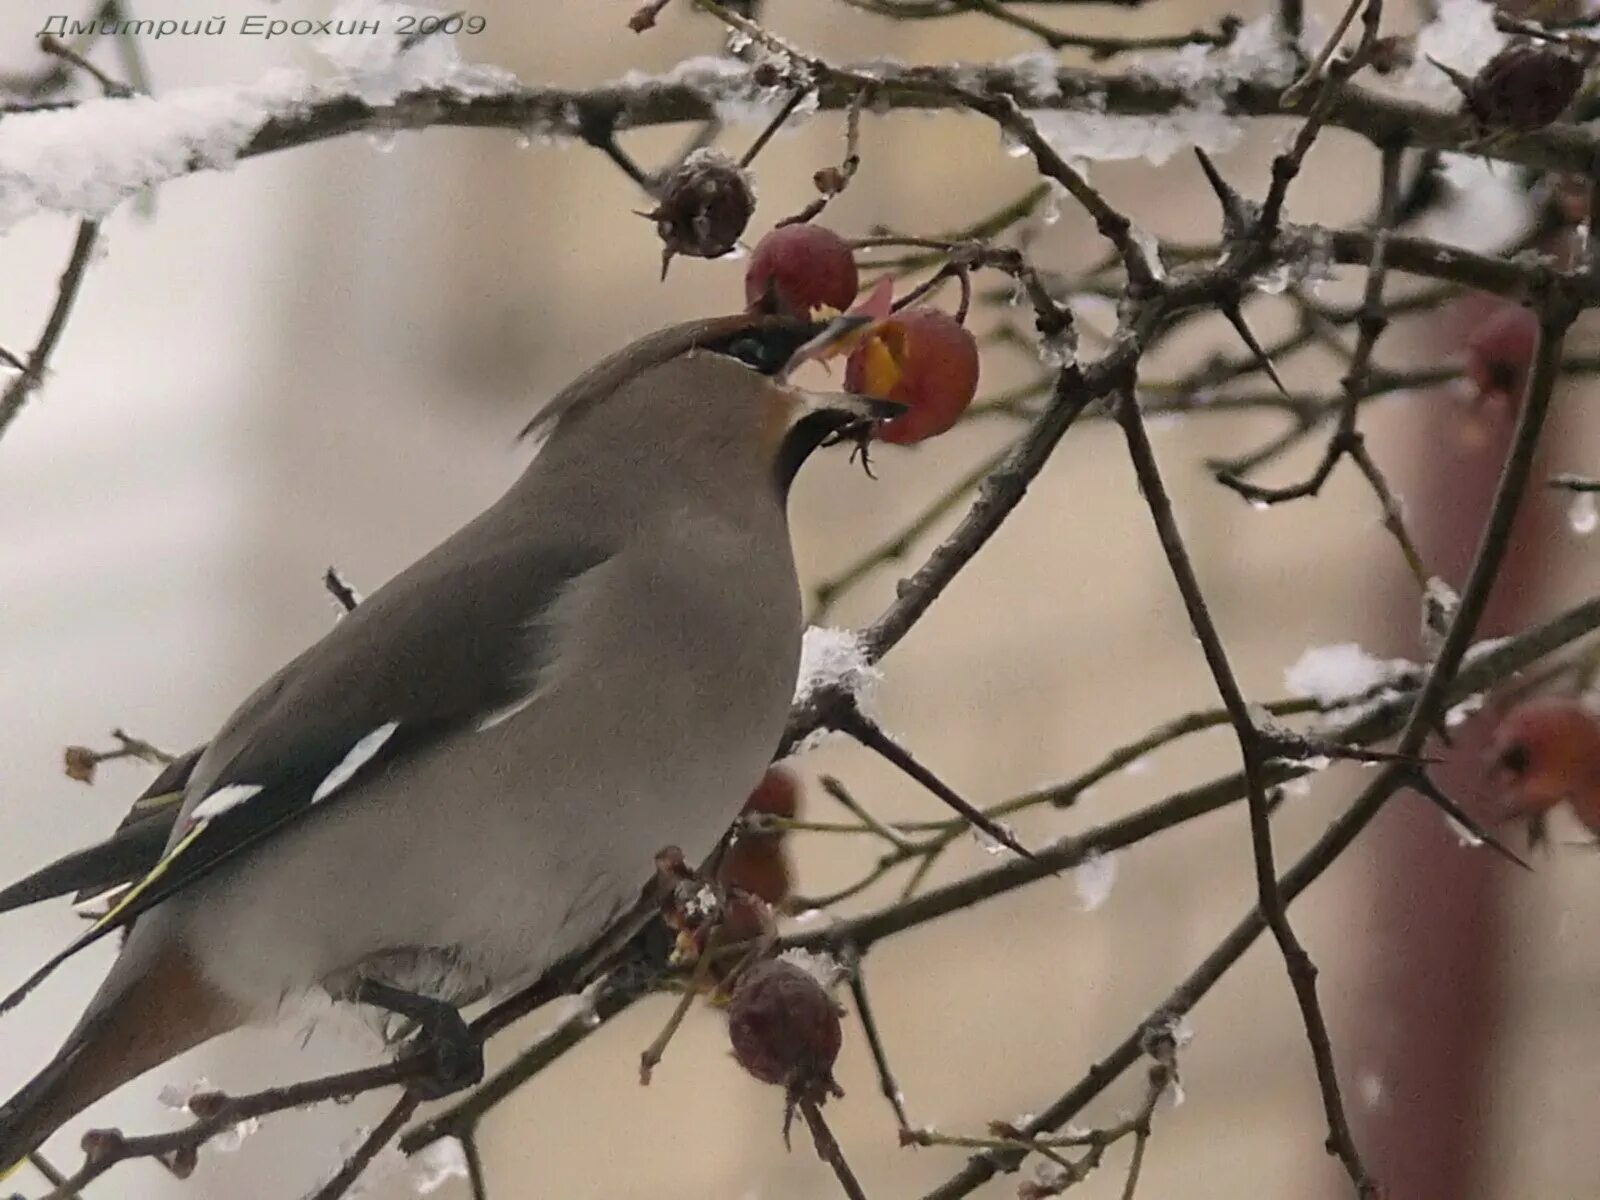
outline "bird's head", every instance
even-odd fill
[[[875,426],[905,411],[903,405],[873,396],[807,389],[789,378],[804,362],[827,359],[847,347],[862,318],[848,315],[829,321],[805,321],[786,317],[743,313],[675,325],[649,335],[602,361],[555,397],[524,431],[562,436],[567,428],[629,448],[630,461],[656,461],[736,478],[757,470],[784,495],[804,462],[819,446],[856,433],[869,434]]]

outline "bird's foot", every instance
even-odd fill
[[[429,1070],[411,1085],[423,1100],[435,1100],[472,1087],[483,1079],[485,1071],[482,1047],[455,1006],[433,997],[418,995],[371,979],[358,982],[350,995],[353,1000],[381,1008],[414,1021],[418,1030],[413,1045],[415,1055],[428,1061]]]
[[[447,1004],[436,1023],[421,1022],[417,1043],[418,1052],[431,1059],[430,1072],[413,1085],[424,1100],[435,1100],[475,1086],[484,1078],[485,1066],[481,1043],[474,1036],[458,1011]]]

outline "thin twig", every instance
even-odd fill
[[[418,1094],[408,1089],[378,1124],[372,1129],[331,1178],[314,1192],[308,1200],[338,1200],[352,1188],[366,1168],[397,1135],[414,1113],[420,1102]]]
[[[904,1131],[911,1128],[905,1107],[904,1096],[891,1068],[878,1026],[873,1014],[863,973],[863,964],[860,955],[855,955],[849,963],[848,983],[859,1020],[875,1065],[881,1092],[891,1107],[900,1130]]]
[[[823,1116],[818,1102],[808,1096],[799,1100],[798,1107],[812,1134],[817,1153],[833,1170],[849,1200],[866,1200],[865,1193],[845,1158],[842,1150]]]
[[[80,221],[67,263],[59,282],[56,299],[38,340],[28,358],[26,369],[11,382],[0,396],[0,438],[4,435],[32,393],[42,382],[52,354],[61,336],[78,295],[97,240],[99,228],[98,221]]]
[[[1015,839],[1015,835],[958,794],[857,708],[851,705],[832,718],[834,727],[854,738],[917,781],[958,813],[976,829],[1026,859],[1033,859],[1035,855]]]
[[[1262,774],[1263,749],[1261,736],[1238,684],[1186,550],[1132,389],[1119,400],[1118,412],[1143,497],[1155,523],[1167,561],[1238,741],[1247,787],[1247,800],[1259,907],[1278,944],[1299,1006],[1315,1066],[1329,1132],[1328,1149],[1338,1156],[1363,1200],[1377,1195],[1377,1186],[1365,1170],[1348,1124],[1326,1024],[1316,990],[1317,968],[1294,932],[1278,884],[1266,787]]]

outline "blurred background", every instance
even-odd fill
[[[104,835],[150,774],[139,764],[108,763],[91,789],[61,774],[63,746],[106,743],[115,725],[174,751],[198,742],[265,675],[326,630],[335,613],[318,577],[331,563],[369,591],[494,498],[527,460],[514,435],[538,401],[599,355],[666,321],[741,306],[743,262],[678,260],[664,284],[643,196],[608,161],[587,149],[522,145],[508,132],[433,130],[381,144],[348,137],[165,187],[151,216],[118,210],[44,387],[0,446],[0,877]],[[1527,876],[1464,849],[1418,800],[1402,797],[1293,912],[1316,962],[1358,1140],[1394,1199],[1593,1196],[1600,1158],[1588,1117],[1600,1082],[1600,878],[1592,852],[1559,845]],[[885,664],[882,719],[967,796],[986,803],[1086,768],[1108,748],[1215,699],[1113,427],[1075,429],[1014,518]],[[1044,1107],[1160,1001],[1252,903],[1245,813],[1235,807],[1120,854],[1110,896],[1089,912],[1071,878],[1052,879],[884,944],[867,961],[875,1007],[914,1122],[964,1133]],[[539,1078],[489,1123],[484,1150],[495,1200],[542,1196],[793,1198],[835,1195],[837,1184],[804,1143],[782,1152],[780,1094],[745,1077],[728,1056],[722,1015],[697,1006],[648,1090],[637,1085],[637,1057],[669,1011],[662,998],[643,1004]],[[1252,446],[1278,427],[1269,418],[1212,416],[1158,425],[1158,447],[1211,603],[1251,697],[1282,696],[1284,671],[1308,646],[1357,641],[1381,657],[1420,656],[1416,589],[1355,473],[1341,470],[1319,500],[1259,513],[1210,481],[1203,459]],[[1279,956],[1263,942],[1198,1007],[1181,1064],[1186,1102],[1159,1110],[1140,1196],[1332,1198],[1348,1187],[1329,1157],[1310,1057]],[[1030,174],[977,119],[907,115],[865,121],[861,172],[825,220],[849,235],[879,223],[922,234],[968,224],[1026,188]],[[806,473],[792,503],[804,578],[824,580],[889,535],[1015,430],[987,420],[910,451],[878,454],[876,483],[836,454]],[[718,49],[714,24],[674,4],[647,37],[626,32],[634,0],[555,6],[476,0],[489,27],[462,50],[531,80],[582,86]],[[1502,444],[1464,431],[1458,402],[1436,392],[1371,405],[1363,422],[1435,570],[1459,584]],[[129,1196],[296,1197],[331,1170],[371,1103],[276,1118],[232,1155],[208,1151],[187,1184],[138,1162],[91,1190]],[[143,1132],[173,1121],[156,1092],[201,1077],[236,1092],[370,1060],[372,1044],[286,1029],[233,1036],[116,1094],[51,1144],[58,1162],[76,1163],[75,1134],[94,1124]],[[978,60],[1033,50],[1030,38],[976,17],[897,25],[838,5],[776,0],[767,19],[807,46],[839,59]],[[899,1148],[858,1027],[848,1021],[834,1126],[870,1196],[916,1196],[961,1166],[962,1150]],[[1529,511],[1495,619],[1504,631],[1594,590],[1593,550],[1542,500]],[[1094,167],[1094,181],[1148,229],[1180,243],[1215,238],[1215,207],[1189,155]],[[1148,759],[1073,809],[1018,824],[1026,841],[1097,823],[1234,767],[1231,740],[1218,735]],[[23,353],[43,320],[73,232],[67,220],[35,217],[0,239],[0,344]],[[155,89],[251,81],[275,65],[312,65],[309,45],[229,35],[142,43]],[[75,961],[4,1024],[0,1090],[8,1093],[43,1061],[106,966],[106,945]],[[758,160],[757,235],[812,197],[811,173],[839,160],[842,121],[824,115],[777,139]],[[1334,132],[1319,145],[1289,207],[1299,221],[1356,222],[1370,205],[1378,160],[1366,144]],[[937,802],[860,749],[829,744],[799,763],[807,780],[829,770],[886,819],[941,817]],[[1046,6],[1052,22],[1086,32],[1180,31],[1216,21],[1223,5],[1166,0],[1138,12]],[[80,927],[65,905],[5,917],[0,972],[8,987]],[[1288,861],[1352,796],[1360,774],[1336,767],[1279,815],[1280,861]],[[801,889],[818,895],[856,879],[878,849],[846,838],[795,838]],[[9,0],[0,14],[0,71],[37,67],[32,38],[63,0]],[[1070,211],[1033,231],[1043,263],[1082,267],[1101,252],[1086,222]],[[1288,124],[1263,124],[1220,162],[1235,184],[1257,195]],[[1377,358],[1397,367],[1452,359],[1461,333],[1443,324],[1387,339]],[[1566,399],[1548,469],[1595,471],[1581,395]],[[1221,324],[1199,323],[1157,357],[1154,377],[1238,345]],[[868,622],[894,593],[894,565],[845,598],[829,622]],[[1085,1116],[1104,1124],[1138,1102],[1143,1074],[1135,1070]],[[629,134],[627,146],[649,165],[674,153],[682,130]],[[1308,357],[1285,367],[1291,386],[1333,389],[1337,367]],[[933,883],[994,862],[975,841],[944,857]],[[986,393],[1028,374],[1015,351],[986,357]],[[1119,1197],[1125,1149],[1074,1195]],[[327,14],[322,3],[207,8],[293,19]],[[491,1068],[550,1023],[537,1015],[494,1044]],[[1458,221],[1455,234],[1496,241],[1492,202]],[[1267,477],[1297,480],[1316,458],[1316,442]],[[848,912],[892,901],[894,883],[842,906]],[[809,784],[806,815],[838,815]],[[741,150],[757,129],[734,127],[722,144]],[[391,1179],[369,1194],[406,1195],[411,1182]],[[1469,202],[1507,185],[1483,174]]]

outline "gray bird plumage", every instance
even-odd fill
[[[247,699],[193,763],[163,861],[57,960],[119,927],[130,930],[120,956],[58,1058],[0,1114],[0,1164],[17,1159],[63,1119],[127,1078],[226,1028],[273,1015],[286,998],[318,988],[345,995],[359,979],[379,979],[458,1003],[529,980],[599,935],[636,900],[657,851],[671,843],[702,857],[726,829],[777,747],[795,679],[801,634],[800,601],[785,513],[788,474],[827,432],[864,414],[852,406],[808,417],[795,393],[767,378],[810,331],[745,316],[671,327],[603,361],[548,406],[548,440],[529,469],[499,502],[382,588]],[[117,1053],[119,1011],[163,1011],[155,979],[167,990],[194,990],[206,1015]]]

